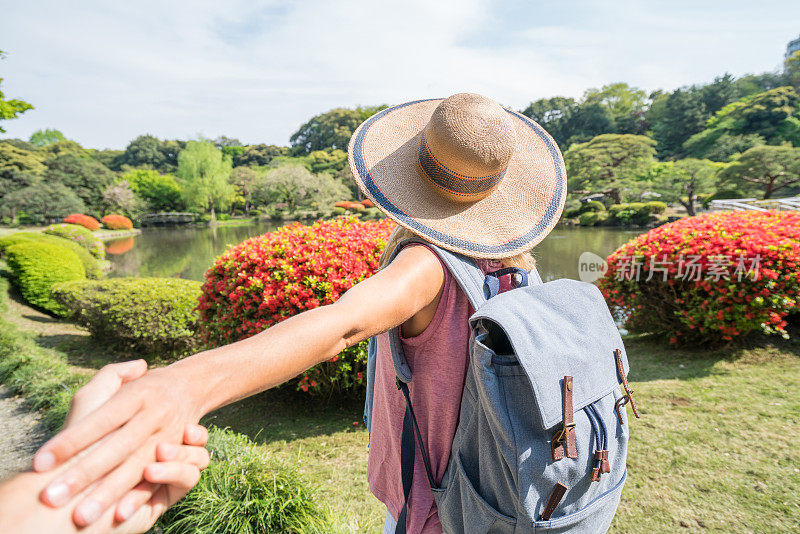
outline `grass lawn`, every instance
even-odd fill
[[[630,376],[643,418],[631,421],[629,476],[612,532],[665,532],[706,530],[720,532],[795,532],[800,522],[800,341],[774,341],[762,347],[708,352],[669,350],[656,340],[641,338],[626,339],[632,372]],[[310,399],[291,391],[271,391],[211,413],[203,422],[231,428],[247,435],[275,455],[299,467],[309,481],[319,487],[322,502],[349,520],[352,531],[375,532],[381,524],[386,510],[370,495],[365,479],[368,437],[361,423],[361,401],[329,402]],[[104,355],[104,348],[67,323],[49,319],[17,302],[8,307],[6,320],[38,336],[37,341],[63,354],[72,366],[92,368],[125,355]]]

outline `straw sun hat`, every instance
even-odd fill
[[[460,93],[447,98],[413,101],[385,109],[365,121],[353,134],[348,151],[350,168],[361,189],[387,216],[436,245],[475,258],[507,258],[529,250],[551,231],[562,213],[566,192],[566,174],[561,154],[555,142],[537,123],[478,94]]]

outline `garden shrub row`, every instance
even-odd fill
[[[660,220],[659,216],[665,212],[667,205],[661,201],[639,202],[624,204],[616,204],[609,206],[607,210],[604,205],[597,201],[592,201],[582,205],[578,210],[572,210],[569,215],[578,216],[580,226],[593,226],[598,225],[615,226],[620,225],[624,226],[635,225],[643,226]]]
[[[71,214],[64,218],[63,222],[69,224],[78,225],[83,227],[91,231],[97,231],[100,227],[100,223],[93,217],[87,215],[81,214]]]
[[[18,232],[0,238],[0,253],[4,253],[7,248],[13,245],[24,242],[34,242],[47,243],[64,247],[77,254],[83,264],[87,278],[94,279],[102,278],[103,272],[100,263],[87,249],[72,241],[55,235],[31,232]]]
[[[77,254],[63,246],[42,242],[30,241],[16,244],[5,249],[6,262],[25,300],[35,306],[39,307],[57,315],[63,315],[67,310],[50,296],[51,287],[60,282],[85,279],[85,270],[80,258]]]
[[[296,224],[286,226],[276,231],[252,238],[226,250],[207,272],[199,302],[200,332],[203,340],[213,345],[230,343],[257,334],[274,324],[303,311],[334,302],[348,289],[377,270],[379,256],[394,226],[388,218],[377,222],[359,220],[355,218],[340,218],[307,226]],[[298,389],[318,393],[344,392],[363,393],[366,356],[365,343],[361,343],[304,373],[297,382]]]
[[[123,344],[142,351],[147,354],[157,352],[181,353],[196,348],[196,333],[198,314],[196,310],[201,285],[198,281],[170,278],[118,278],[99,281],[76,281],[59,284],[52,288],[51,296],[75,321],[84,326],[97,338]]]
[[[77,225],[60,223],[49,226],[42,231],[46,234],[55,235],[72,241],[87,249],[94,257],[100,260],[105,259],[105,249],[101,240],[95,236],[92,232],[81,226]]]
[[[609,256],[607,273],[599,285],[610,304],[627,317],[626,326],[631,330],[663,335],[674,345],[717,345],[727,343],[753,332],[786,336],[787,316],[798,313],[800,298],[800,213],[775,211],[761,212],[745,211],[711,214],[687,218],[659,227],[639,236]]]

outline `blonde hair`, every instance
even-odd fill
[[[423,239],[425,238],[402,226],[398,225],[392,233],[383,251],[379,260],[379,267],[382,268],[387,265],[396,248],[400,243],[409,238]],[[496,258],[500,261],[504,267],[514,267],[530,271],[535,268],[536,262],[530,251],[506,258]]]

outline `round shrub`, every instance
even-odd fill
[[[374,202],[372,200],[368,199],[365,199],[360,202],[364,207],[369,208],[374,208],[375,206]]]
[[[581,206],[581,213],[590,212],[598,212],[605,211],[606,209],[603,203],[595,200],[584,203]]]
[[[100,223],[94,218],[90,216],[82,214],[71,214],[64,218],[63,222],[68,224],[72,224],[82,226],[87,229],[91,231],[97,231],[100,227]]]
[[[197,301],[200,294],[200,282],[173,278],[117,278],[100,281],[81,281],[59,284],[52,288],[51,297],[67,310],[76,321],[86,327],[94,337],[124,344],[146,352],[187,350],[195,346],[195,333],[197,325]]]
[[[362,222],[352,218],[340,218],[307,226],[296,223],[248,240],[227,250],[206,273],[199,304],[201,337],[211,344],[230,343],[256,334],[274,324],[303,311],[334,302],[348,289],[376,271],[379,256],[394,226],[390,220]],[[364,383],[365,343],[361,343],[304,373],[297,384],[300,390],[322,393],[351,391],[359,393]]]
[[[600,216],[598,212],[589,211],[581,214],[579,218],[579,222],[581,226],[595,226],[600,221]]]
[[[102,218],[101,221],[106,228],[113,230],[129,230],[133,228],[133,223],[129,218],[122,215],[110,214]]]
[[[97,259],[105,259],[105,249],[101,240],[95,236],[92,232],[81,226],[70,224],[61,224],[55,224],[48,227],[42,231],[46,234],[55,235],[72,241],[80,245],[86,249]]]
[[[24,242],[8,247],[5,251],[7,263],[22,294],[27,302],[58,315],[64,315],[66,310],[62,305],[50,297],[51,288],[55,283],[74,280],[80,280],[85,278],[85,271],[79,256],[72,251],[65,247],[49,243],[37,242]]]
[[[96,279],[103,277],[103,272],[99,262],[87,249],[76,243],[58,236],[40,233],[28,232],[17,232],[0,238],[0,252],[4,252],[9,247],[19,243],[30,242],[48,243],[66,248],[77,254],[83,264],[85,272],[87,278]]]
[[[667,336],[671,344],[719,345],[756,331],[786,336],[786,315],[797,312],[800,295],[800,212],[743,212],[719,213],[687,218],[655,228],[624,245],[608,258],[609,269],[599,285],[610,304],[627,317],[627,325],[631,330],[656,333]]]
[[[663,202],[659,201],[650,201],[645,204],[645,208],[647,209],[649,214],[661,214],[665,212],[667,208],[667,204]]]

